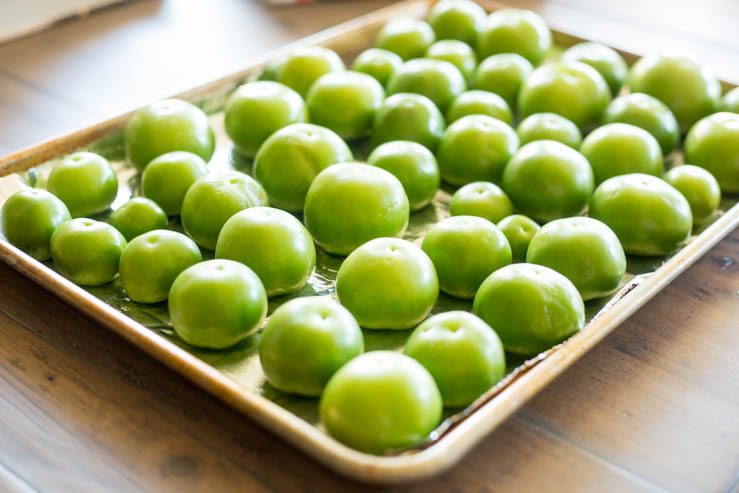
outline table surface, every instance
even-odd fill
[[[735,231],[481,443],[454,469],[432,480],[396,489],[422,492],[523,491],[739,491],[739,229]],[[348,491],[370,491],[370,486],[352,484],[334,474],[5,265],[0,267],[0,491]],[[0,153],[4,154],[57,134],[64,133],[237,70],[270,49],[390,3],[384,0],[321,3],[276,9],[249,0],[169,1],[139,0],[64,22],[38,34],[0,46]],[[692,52],[722,77],[739,81],[739,2],[732,0],[621,0],[512,0],[511,4],[534,8],[557,28],[643,53],[677,49]]]

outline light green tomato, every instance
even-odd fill
[[[389,81],[387,89],[389,95],[401,93],[415,93],[428,97],[443,113],[454,99],[466,90],[466,83],[464,77],[457,67],[447,61],[424,58],[409,60],[399,67]]]
[[[126,245],[126,240],[115,228],[106,223],[84,218],[77,218],[65,222],[58,226],[50,238],[50,251],[56,269],[63,275],[78,285],[89,286],[98,286],[112,281],[117,276],[121,254]]]
[[[613,293],[619,286],[627,268],[625,253],[617,236],[607,225],[595,219],[584,217],[572,217],[552,221],[546,224],[533,236],[528,247],[526,259],[528,263],[543,265],[556,271],[568,278],[576,287],[585,301],[606,296]]]
[[[680,132],[677,120],[668,107],[656,98],[643,93],[632,93],[614,99],[606,109],[603,118],[603,123],[627,123],[641,128],[649,132],[659,143],[664,155],[668,154],[677,146]]]
[[[722,97],[721,106],[721,111],[736,113],[739,113],[739,87],[735,87],[735,88],[729,91]]]
[[[121,256],[119,268],[120,279],[129,298],[134,301],[142,303],[155,303],[167,299],[173,282],[182,271],[195,264],[202,261],[202,255],[196,244],[188,237],[180,233],[162,229],[158,229],[140,235],[127,244]]]
[[[593,42],[582,42],[567,49],[562,55],[562,61],[569,62],[575,61],[584,63],[591,66],[599,72],[607,82],[613,97],[617,96],[621,89],[628,73],[628,67],[626,63],[619,53],[604,44]]]
[[[727,112],[721,112],[703,118],[690,129],[683,146],[686,162],[706,169],[716,178],[723,192],[734,193],[739,192],[739,114]]]
[[[404,93],[390,96],[386,98],[377,113],[373,127],[372,138],[373,146],[377,146],[383,143],[391,141],[402,140],[417,142],[434,152],[445,129],[444,117],[436,105],[428,98],[419,94]]]
[[[605,223],[616,233],[626,253],[635,255],[652,256],[661,256],[672,252],[688,239],[692,228],[693,220],[689,203],[679,191],[662,179],[649,175],[637,173],[613,177],[603,182],[594,192],[591,200],[589,212],[589,216]]]
[[[472,299],[483,281],[495,270],[511,263],[512,257],[510,245],[502,232],[491,222],[483,218],[471,216],[454,216],[445,219],[434,225],[424,237],[422,248],[432,261],[438,277],[440,289],[451,296],[464,299]]]
[[[304,122],[308,119],[306,105],[301,96],[294,90],[280,83],[271,81],[254,81],[242,85],[231,94],[226,104],[224,114],[224,123],[226,132],[234,143],[235,147],[241,154],[253,158],[264,141],[276,131],[290,124]]]
[[[464,77],[465,81],[469,81],[474,73],[477,63],[477,59],[474,50],[467,44],[461,41],[455,40],[441,40],[430,46],[426,53],[425,58],[447,61],[457,67]]]
[[[423,441],[440,422],[442,414],[442,399],[434,379],[422,365],[410,357],[391,351],[372,351],[356,357],[338,370],[327,385],[320,402],[320,420],[330,435],[348,446],[363,452],[381,454],[389,450],[399,450],[417,445]]]
[[[523,263],[504,267],[491,274],[483,283],[474,299],[473,312],[494,329],[500,338],[506,351],[517,354],[534,355],[544,351],[561,342],[573,334],[583,329],[585,320],[584,303],[576,287],[564,276],[549,268],[538,265]]]
[[[349,255],[339,268],[336,284],[336,293],[341,304],[351,312],[362,327],[373,329],[383,329],[404,330],[414,327],[428,315],[436,302],[439,294],[439,283],[433,263],[426,253],[413,243],[397,238],[377,238],[362,245]]]
[[[474,216],[484,218],[494,223],[513,213],[513,205],[509,198],[499,186],[493,183],[481,181],[470,183],[458,189],[452,197],[450,204],[449,211],[452,216]]]
[[[518,214],[505,217],[497,223],[498,228],[501,230],[508,240],[512,251],[512,262],[525,262],[528,249],[531,240],[536,233],[540,228],[538,224],[526,216]]]
[[[485,115],[469,115],[457,120],[447,128],[442,138],[437,151],[437,158],[442,178],[450,184],[461,185],[476,181],[491,181],[500,182],[505,167],[518,148],[518,138],[514,130],[504,122]]]
[[[67,156],[54,166],[48,178],[47,189],[65,203],[72,217],[91,216],[107,210],[114,201],[118,191],[118,180],[116,174],[108,160],[98,154],[87,152],[77,152]]]
[[[229,347],[244,339],[258,328],[267,314],[267,297],[263,286],[256,274],[243,264],[231,260],[215,259],[195,264],[181,272],[174,281],[169,294],[168,307],[174,330],[181,339],[194,346],[212,349],[221,349]]]
[[[582,135],[578,127],[569,120],[555,113],[536,113],[527,117],[521,122],[517,128],[517,134],[520,141],[520,145],[539,140],[555,140],[575,149],[579,149],[582,139]]]
[[[421,20],[410,18],[400,18],[388,22],[379,32],[375,41],[375,47],[395,53],[400,56],[403,60],[407,60],[423,56],[428,48],[435,40],[434,32],[429,24]]]
[[[183,201],[181,217],[183,227],[186,233],[199,245],[210,250],[215,249],[218,236],[223,225],[234,214],[244,209],[251,207],[263,206],[268,204],[267,195],[261,185],[249,176],[237,171],[226,172],[206,175],[198,179],[187,192]]]
[[[298,92],[302,97],[306,97],[309,90],[315,81],[325,74],[332,72],[339,72],[345,70],[344,64],[340,57],[332,50],[318,46],[310,46],[297,49],[288,55],[276,68],[276,80]]]
[[[534,69],[533,65],[526,58],[514,53],[503,53],[486,57],[478,66],[473,77],[472,87],[476,89],[494,93],[502,97],[512,109],[517,107],[520,89],[524,82]]]
[[[357,322],[348,310],[327,297],[310,296],[293,299],[278,307],[271,315],[263,331],[259,346],[259,357],[262,368],[270,384],[281,391],[308,396],[320,396],[329,379],[345,364],[362,353],[364,349],[363,335]]]
[[[153,230],[166,228],[168,223],[167,215],[164,212],[156,203],[149,199],[141,197],[134,197],[115,210],[109,217],[108,222],[114,227],[129,241],[140,235]]]
[[[418,361],[431,373],[439,388],[445,407],[458,407],[468,405],[501,380],[505,373],[505,354],[500,339],[494,330],[477,316],[463,311],[451,311],[432,316],[416,328],[404,346],[404,353]]]
[[[151,161],[144,170],[142,177],[142,189],[143,195],[157,203],[167,215],[180,215],[183,201],[186,193],[196,180],[207,173],[206,164],[202,158],[189,152],[181,151],[174,151],[160,156]]]
[[[440,175],[437,162],[433,154],[425,147],[415,142],[407,141],[392,141],[380,145],[371,153],[367,160],[368,164],[379,167],[393,174],[401,183],[408,198],[411,211],[417,211],[429,204],[440,186]]]
[[[462,41],[473,47],[477,44],[478,34],[486,17],[486,12],[479,4],[470,0],[442,0],[434,4],[429,12],[427,20],[439,41],[449,39]]]
[[[513,116],[510,108],[503,98],[491,92],[479,90],[471,90],[463,93],[454,100],[446,112],[446,121],[450,124],[465,116],[477,114],[486,115],[500,120],[509,125],[513,125]]]
[[[359,163],[341,163],[330,167],[319,173],[309,189],[305,200],[304,219],[305,225],[317,244],[326,251],[335,255],[347,255],[366,242],[375,238],[402,236],[407,226],[409,218],[409,203],[401,182],[389,172],[378,167]]]
[[[516,53],[528,59],[533,65],[537,65],[543,61],[552,44],[551,32],[541,17],[533,11],[518,9],[506,8],[491,13],[483,23],[478,39],[477,50],[480,60],[497,53]]]
[[[373,77],[383,86],[386,86],[390,79],[397,69],[403,62],[402,58],[396,54],[387,50],[376,48],[371,48],[359,54],[354,60],[351,67],[353,71],[364,73]]]
[[[721,193],[719,184],[713,175],[705,169],[687,164],[672,168],[664,176],[664,180],[684,195],[690,205],[694,224],[699,224],[711,217],[720,204]]]
[[[0,212],[0,230],[7,241],[37,260],[42,261],[49,259],[51,255],[49,244],[52,234],[63,223],[71,219],[69,211],[64,203],[51,193],[40,189],[26,189],[15,193],[6,200]]]
[[[238,261],[252,269],[263,283],[268,296],[292,293],[300,289],[305,285],[313,270],[316,259],[315,247],[311,236],[299,221],[289,213],[269,207],[254,207],[236,213],[225,223],[219,235],[215,251],[216,258],[222,258]]]

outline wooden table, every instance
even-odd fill
[[[455,491],[739,491],[739,233],[738,229],[477,447],[458,467],[434,480],[396,491],[442,492]],[[358,491],[372,489],[346,482],[20,275],[4,263],[0,268],[0,491]],[[246,0],[156,2],[144,0],[97,12],[85,19],[65,22],[37,35],[0,46],[0,152],[6,153],[58,133],[66,132],[233,71],[264,51],[389,3],[383,0],[323,3],[275,10]],[[692,51],[723,77],[739,81],[739,3],[732,0],[621,0],[519,0],[515,4],[537,9],[556,27],[636,51],[650,52],[673,48]]]

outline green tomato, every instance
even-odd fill
[[[606,109],[603,119],[603,123],[627,123],[641,128],[649,132],[659,143],[664,156],[677,147],[680,132],[677,120],[668,107],[656,98],[643,93],[632,93],[614,99]]]
[[[428,98],[419,94],[406,93],[393,95],[385,99],[377,113],[373,127],[372,137],[374,147],[386,142],[400,140],[413,141],[423,145],[433,152],[436,148],[444,132],[445,126],[444,118],[436,105]]]
[[[591,200],[589,214],[593,218],[603,222],[616,233],[626,253],[647,256],[661,256],[670,253],[687,240],[690,234],[693,222],[690,206],[688,202],[680,192],[662,179],[649,175],[637,173],[613,177],[603,182],[594,192]]]
[[[373,351],[358,356],[339,369],[328,383],[320,402],[320,413],[321,421],[330,435],[350,447],[368,453],[381,454],[388,450],[396,450],[414,446],[422,442],[440,422],[442,414],[442,399],[434,379],[422,365],[410,357],[391,351]]]
[[[129,121],[124,133],[124,139],[126,154],[133,165],[142,170],[155,158],[163,154],[174,151],[187,151],[197,155],[207,162],[213,154],[215,147],[214,134],[207,115],[198,107],[188,102],[177,99],[169,99],[154,103],[136,112]]]
[[[409,202],[401,182],[389,172],[378,167],[359,163],[343,163],[331,166],[320,173],[311,185],[306,196],[304,215],[305,224],[317,244],[327,252],[337,255],[347,255],[366,242],[375,238],[402,236],[407,226],[409,218]]]
[[[424,238],[422,248],[432,261],[438,276],[440,290],[452,296],[464,299],[472,299],[483,281],[495,270],[511,263],[512,257],[511,248],[504,234],[491,222],[483,218],[471,216],[454,216],[445,219],[434,225]]]
[[[413,243],[397,238],[377,238],[366,243],[359,247],[346,258],[339,269],[336,282],[336,293],[341,304],[353,314],[361,326],[371,329],[383,329],[404,330],[415,326],[428,315],[436,302],[439,294],[439,283],[433,263],[426,253]]]
[[[400,18],[388,22],[379,32],[375,41],[375,47],[392,52],[400,56],[403,60],[407,60],[423,56],[428,48],[435,40],[434,32],[429,24],[420,20],[409,18]]]
[[[587,159],[577,151],[559,142],[546,140],[532,142],[523,146],[508,163],[503,174],[503,188],[518,211],[539,221],[544,222],[581,213],[587,204],[594,187],[593,173]]]
[[[270,317],[263,331],[259,346],[260,363],[269,383],[280,391],[308,396],[319,396],[330,379],[341,367],[364,351],[364,343],[362,331],[354,318],[348,310],[329,298],[312,296],[293,299],[277,308]]]
[[[569,120],[555,113],[536,113],[525,118],[516,129],[521,145],[538,140],[552,140],[560,142],[574,149],[579,149],[582,139],[582,135],[578,127]]]
[[[552,38],[551,33],[546,24],[540,16],[534,12],[529,10],[507,8],[496,11],[489,15],[483,23],[478,39],[477,50],[480,60],[497,53],[516,53],[529,60],[533,65],[537,65],[543,61],[552,44]]]
[[[496,223],[501,219],[513,213],[513,205],[509,198],[499,186],[493,183],[481,181],[470,183],[458,189],[452,197],[450,204],[449,211],[452,216],[474,216],[484,218],[491,222]]]
[[[618,95],[625,81],[628,71],[626,63],[619,53],[604,44],[593,42],[582,42],[571,47],[563,53],[561,59],[566,62],[581,62],[591,66],[599,72],[606,81],[610,89],[612,96]]]
[[[558,114],[570,120],[582,130],[599,122],[603,113],[610,101],[610,91],[603,77],[593,68],[581,62],[557,62],[537,68],[524,82],[519,92],[518,109],[523,117],[536,113],[550,112]]]
[[[106,223],[84,218],[77,218],[65,222],[58,226],[50,238],[50,248],[55,267],[60,273],[78,285],[89,286],[98,286],[112,281],[118,272],[119,263],[122,252],[126,245],[126,240],[115,228]]]
[[[306,194],[316,175],[322,170],[333,164],[352,160],[353,156],[349,147],[337,134],[326,128],[311,124],[293,124],[278,131],[265,141],[257,154],[254,164],[254,175],[265,189],[272,204],[276,207],[293,212],[301,211],[304,205]]]
[[[109,217],[108,222],[114,227],[129,241],[145,233],[153,230],[166,228],[168,223],[168,219],[165,213],[156,203],[149,199],[141,197],[134,197],[115,210]]]
[[[215,249],[218,236],[225,222],[234,214],[244,209],[251,207],[263,206],[268,204],[267,195],[261,185],[249,176],[237,171],[228,172],[206,175],[198,179],[187,192],[183,201],[181,218],[184,231],[199,245],[210,250]]]
[[[720,112],[704,118],[693,126],[685,139],[683,148],[686,162],[705,168],[716,178],[720,185],[722,191],[732,193],[739,192],[739,114],[726,112]]]
[[[127,244],[120,258],[119,273],[121,282],[129,298],[134,301],[142,303],[155,303],[167,299],[173,282],[182,271],[195,264],[202,261],[202,255],[196,244],[188,237],[180,233],[162,229],[158,229],[140,235]]]
[[[267,81],[254,81],[242,85],[233,92],[226,103],[224,120],[225,130],[234,143],[235,147],[241,154],[253,158],[264,141],[276,131],[290,124],[305,122],[307,118],[306,104],[298,93],[290,88],[277,82]]]
[[[471,46],[476,46],[478,34],[486,17],[486,12],[479,4],[470,0],[442,0],[433,5],[426,19],[435,33],[436,39],[443,40],[449,39],[462,41]]]
[[[373,151],[367,159],[367,163],[389,171],[400,181],[408,198],[410,210],[415,211],[420,210],[430,203],[440,186],[440,176],[438,164],[433,154],[425,147],[415,142],[407,141],[395,141],[382,144]]]
[[[285,60],[284,56],[270,62],[263,68],[262,72],[258,76],[257,80],[262,81],[277,81],[277,72],[279,67]]]
[[[437,105],[442,112],[446,110],[455,98],[466,90],[466,85],[464,77],[457,67],[450,63],[445,61],[426,58],[421,58],[408,61],[399,67],[388,83],[388,94],[409,93],[420,94],[427,97]]]
[[[483,283],[474,299],[473,312],[494,329],[500,338],[506,351],[517,354],[534,355],[544,351],[561,342],[573,334],[583,329],[585,320],[584,303],[576,287],[566,277],[547,267],[525,263],[506,266],[491,274]]]
[[[71,219],[69,211],[65,204],[54,195],[44,190],[38,189],[27,189],[15,193],[5,201],[0,212],[0,230],[8,242],[20,249],[37,260],[44,261],[50,258],[51,254],[49,245],[52,234],[63,223]]]
[[[427,58],[445,61],[453,64],[461,72],[465,79],[465,81],[469,81],[474,73],[477,63],[477,59],[474,50],[467,44],[461,41],[453,40],[441,40],[430,46],[426,53],[425,57]]]
[[[478,66],[473,77],[472,86],[477,89],[494,93],[503,98],[511,108],[517,108],[519,90],[524,82],[534,69],[533,65],[526,58],[514,53],[503,53],[486,57]]]
[[[694,224],[699,224],[710,218],[720,204],[721,194],[719,184],[713,175],[703,168],[687,164],[675,167],[665,174],[664,180],[684,195],[690,206]]]
[[[699,119],[718,110],[721,93],[720,83],[708,70],[692,60],[683,56],[656,55],[642,58],[632,66],[627,79],[627,83],[632,93],[645,93],[652,96],[661,101],[670,109],[678,121],[681,131],[686,131]]]
[[[396,54],[390,51],[377,48],[372,48],[362,52],[355,58],[351,68],[354,71],[364,73],[373,77],[383,86],[386,86],[392,76],[395,72],[403,63],[403,59]]]
[[[183,201],[186,194],[195,181],[207,173],[205,161],[198,155],[184,151],[175,151],[161,155],[151,161],[144,170],[141,183],[143,195],[157,203],[167,215],[180,215]]]
[[[547,223],[533,236],[528,247],[526,259],[528,263],[543,265],[556,271],[568,278],[576,287],[585,301],[606,296],[613,293],[619,286],[627,268],[625,253],[617,236],[607,225],[595,219],[584,217],[571,217],[557,220]]]
[[[489,116],[500,120],[509,125],[513,125],[513,116],[510,108],[503,98],[491,92],[479,90],[471,90],[463,93],[454,100],[446,112],[446,120],[450,124],[465,116],[477,114]]]
[[[239,342],[257,330],[267,314],[267,297],[261,281],[253,271],[244,265],[235,261],[220,259],[215,259],[195,264],[181,272],[176,278],[169,293],[168,307],[174,330],[181,339],[194,346],[213,349],[221,349],[229,347]]]
[[[335,132],[344,139],[355,139],[366,136],[371,129],[375,115],[384,98],[384,90],[381,84],[371,76],[358,72],[347,72],[331,73],[324,75],[315,82],[308,93],[307,103],[311,121],[317,125],[324,126]]]
[[[508,240],[512,251],[512,262],[525,262],[528,249],[530,242],[533,237],[540,229],[539,225],[531,219],[523,215],[515,214],[502,219],[497,224],[498,228],[501,230]]]
[[[327,73],[345,71],[345,66],[340,57],[333,50],[318,46],[311,46],[298,49],[286,57],[278,66],[276,70],[276,80],[298,92],[302,97],[306,97],[307,93],[314,82]]]
[[[315,246],[310,235],[300,222],[292,215],[281,210],[267,207],[254,207],[236,213],[225,223],[219,235],[215,251],[216,258],[223,258],[241,262],[255,272],[263,283],[268,296],[292,293],[300,289],[305,285],[313,270],[316,260]]]
[[[504,168],[518,148],[518,138],[514,130],[504,122],[485,115],[468,115],[454,122],[446,129],[437,151],[437,158],[442,178],[450,184],[461,185],[476,181],[500,181]]]
[[[97,154],[86,152],[77,152],[67,156],[54,166],[48,178],[47,189],[65,203],[72,217],[90,216],[107,210],[115,199],[118,192],[118,180],[115,172],[107,159]]]
[[[735,88],[727,92],[722,98],[721,107],[721,111],[736,113],[739,113],[739,87],[735,87]]]
[[[599,127],[585,137],[579,151],[587,158],[592,168],[596,185],[611,177],[631,173],[643,173],[661,177],[663,170],[663,155],[658,142],[649,132],[633,125],[621,123],[612,123]]]
[[[452,311],[438,314],[428,319],[416,328],[406,343],[403,352],[421,363],[432,375],[439,388],[444,406],[457,407],[468,405],[501,380],[505,373],[505,353],[500,339],[494,330],[477,316],[463,311]]]

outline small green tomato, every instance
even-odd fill
[[[49,175],[47,183],[47,189],[64,202],[73,217],[91,216],[102,212],[108,209],[115,199],[118,192],[118,180],[116,174],[108,160],[97,154],[86,152],[77,152],[69,155],[56,164]]]
[[[389,21],[379,32],[375,41],[375,48],[384,49],[397,54],[404,60],[407,60],[423,56],[428,48],[435,40],[434,32],[429,24],[421,20],[409,18],[401,18]]]
[[[385,142],[403,140],[417,142],[434,152],[445,130],[445,123],[443,115],[435,104],[428,98],[419,94],[404,93],[390,96],[386,98],[377,113],[372,132],[373,145],[377,146]]]
[[[27,189],[17,192],[7,199],[0,212],[0,230],[5,238],[13,245],[19,248],[37,260],[42,261],[48,260],[51,256],[49,243],[53,233],[61,224],[71,219],[69,211],[64,203],[51,193],[40,189]]]
[[[472,87],[476,89],[494,93],[502,97],[512,109],[517,107],[520,89],[524,82],[533,71],[534,67],[526,58],[514,53],[503,53],[486,57],[478,66],[473,77]]]
[[[449,209],[451,216],[457,216],[464,215],[484,218],[494,223],[513,213],[513,206],[511,201],[502,189],[496,184],[489,182],[474,182],[466,185],[457,190],[452,197]]]
[[[376,48],[366,50],[356,57],[351,67],[353,71],[364,73],[373,77],[384,87],[398,68],[402,65],[403,59],[396,54],[390,51]]]
[[[298,49],[286,57],[278,66],[276,70],[276,77],[277,81],[291,88],[305,98],[312,84],[325,74],[332,72],[339,72],[345,70],[344,64],[340,57],[332,50],[318,46],[311,46]]]
[[[456,98],[446,112],[446,121],[450,124],[465,116],[477,114],[486,115],[500,120],[509,125],[513,125],[513,116],[510,108],[503,98],[491,92],[479,90],[471,90],[463,93]]]
[[[625,123],[639,127],[649,132],[659,143],[664,155],[668,154],[677,146],[680,132],[677,120],[668,107],[656,98],[643,93],[632,93],[614,99],[606,109],[603,118],[603,123]]]
[[[457,67],[447,61],[423,58],[406,61],[395,73],[390,80],[387,88],[390,95],[401,93],[415,93],[428,97],[444,113],[454,99],[466,90],[466,83],[464,77]]]
[[[477,50],[479,57],[483,59],[491,55],[501,53],[516,53],[528,59],[534,66],[542,62],[551,46],[552,40],[551,32],[541,17],[533,11],[527,10],[506,8],[491,13],[483,23],[478,39]]]
[[[528,249],[531,240],[536,233],[541,228],[538,224],[526,216],[518,214],[514,214],[502,219],[497,224],[498,228],[501,230],[508,240],[512,251],[512,258],[513,262],[525,262]]]
[[[726,112],[720,112],[701,119],[690,129],[683,146],[686,162],[706,169],[715,177],[723,192],[734,193],[739,192],[739,114]]]
[[[115,210],[110,216],[108,222],[114,227],[129,241],[140,235],[153,230],[166,228],[168,223],[167,217],[163,210],[153,201],[149,199],[141,197],[134,197]]]
[[[474,50],[467,44],[461,41],[453,40],[441,40],[430,46],[426,53],[425,58],[447,61],[457,67],[464,77],[466,81],[470,80],[475,70],[477,63],[477,59]]]
[[[612,96],[617,96],[626,78],[628,71],[626,63],[619,53],[607,46],[600,43],[592,42],[584,42],[575,45],[566,50],[562,55],[561,59],[566,62],[573,61],[581,62],[591,66],[599,72],[606,81],[610,89]]]
[[[470,0],[441,0],[432,7],[427,17],[427,21],[433,29],[437,40],[449,39],[462,41],[473,47],[476,45],[479,32],[486,17],[486,12],[479,4]]]
[[[677,189],[687,200],[691,208],[694,224],[699,224],[711,217],[720,204],[721,194],[719,184],[713,175],[705,169],[697,166],[687,164],[673,168],[664,175],[665,181]]]
[[[144,170],[142,177],[142,187],[143,195],[157,203],[167,215],[179,215],[185,195],[194,182],[207,173],[206,164],[202,158],[189,152],[181,151],[174,151],[160,156],[151,161]]]
[[[569,120],[561,116],[554,113],[536,113],[525,118],[516,129],[521,145],[538,140],[552,140],[560,142],[574,149],[579,149],[582,139],[582,134],[576,125]]]

